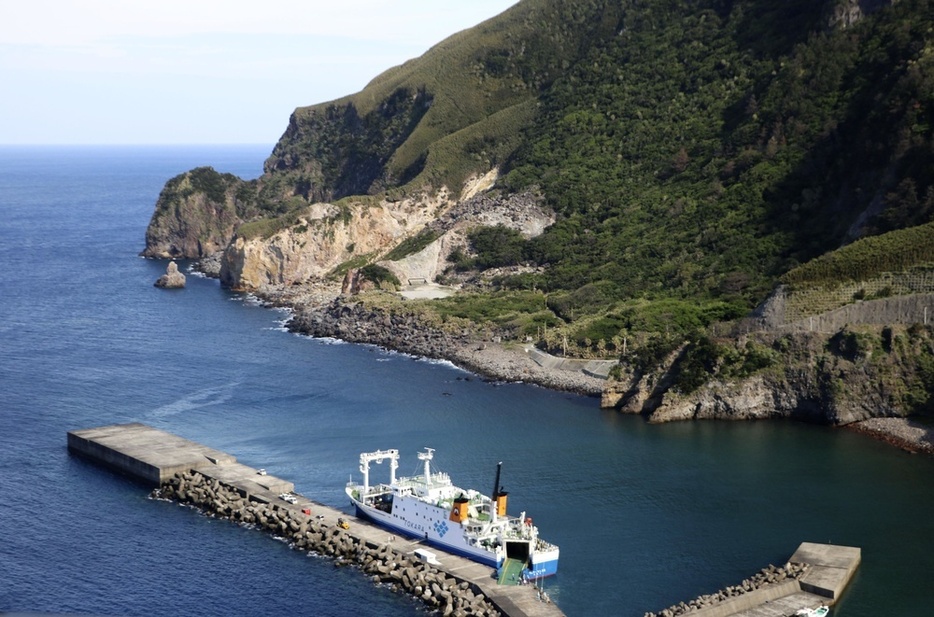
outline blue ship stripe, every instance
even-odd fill
[[[364,510],[355,504],[357,515],[368,520],[372,521],[378,525],[390,528],[408,537],[426,542],[428,545],[440,548],[448,552],[494,568],[498,567],[498,563],[494,560],[490,559],[483,559],[478,556],[443,543],[425,537],[404,527],[398,526],[389,522],[377,519],[371,516]]]

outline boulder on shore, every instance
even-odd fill
[[[167,265],[166,274],[162,275],[154,284],[154,286],[162,288],[184,288],[186,283],[186,279],[185,275],[178,271],[178,268],[176,262],[172,261]]]

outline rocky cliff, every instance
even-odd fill
[[[140,254],[145,257],[164,258],[202,258],[222,250],[230,242],[236,228],[247,218],[256,214],[253,185],[230,174],[221,174],[209,167],[201,167],[182,174],[168,181],[160,194],[146,232],[146,247]]]
[[[465,231],[480,225],[502,225],[518,231],[528,237],[540,234],[554,219],[554,214],[542,206],[540,197],[530,193],[501,197],[478,192],[490,186],[473,179],[460,194],[471,196],[463,202],[453,198],[447,190],[420,193],[401,199],[343,200],[340,204],[318,203],[294,214],[289,225],[268,235],[250,232],[249,227],[238,233],[224,250],[220,275],[223,284],[234,289],[255,290],[270,286],[302,284],[336,274],[351,267],[373,262],[389,270],[404,285],[415,278],[433,282],[447,266],[447,259],[452,250],[466,246]],[[431,240],[409,252],[392,249],[404,241],[414,239],[420,232]]]
[[[847,326],[832,334],[799,332],[780,335],[768,334],[714,341],[692,341],[678,347],[665,360],[648,370],[632,370],[607,385],[601,403],[605,407],[643,415],[652,422],[698,419],[740,420],[785,417],[822,424],[843,425],[875,417],[903,416],[930,410],[932,403],[930,394],[934,371],[934,338],[930,327],[914,326]],[[692,376],[698,367],[704,374],[698,381]]]
[[[502,278],[515,289],[528,285],[549,295],[535,323],[598,350],[616,350],[670,331],[685,335],[691,317],[700,329],[757,301],[787,267],[841,244],[844,229],[874,195],[886,195],[887,210],[873,210],[875,233],[918,225],[934,212],[930,175],[931,55],[925,52],[930,0],[834,0],[778,4],[762,1],[696,3],[523,0],[501,16],[440,43],[422,57],[385,72],[358,94],[296,110],[258,180],[249,183],[202,167],[168,181],[146,234],[146,257],[204,257],[223,249],[217,273],[229,288],[251,290],[303,290],[304,284],[368,266],[401,281],[437,278],[452,251],[464,247],[472,225],[504,225],[541,240],[524,244],[520,262],[535,274]],[[833,335],[796,334],[673,342],[652,362],[636,362],[605,394],[605,405],[661,421],[689,418],[750,418],[783,415],[840,425],[870,415],[896,415],[928,408],[926,392],[934,390],[927,331],[858,331],[838,328]],[[382,344],[384,317],[333,306],[329,318],[308,325],[308,332]],[[389,341],[394,347],[451,358],[463,340],[425,337],[426,344]],[[844,348],[852,344],[871,348],[853,355]],[[679,305],[703,305],[691,313]]]
[[[249,290],[261,289],[268,286],[300,284],[322,278],[355,258],[363,263],[372,260],[437,217],[448,204],[443,194],[437,195],[424,194],[398,201],[347,201],[340,204],[320,203],[309,206],[293,215],[291,224],[269,235],[239,232],[225,248],[220,273],[221,283],[234,289]]]

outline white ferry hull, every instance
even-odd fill
[[[495,554],[488,551],[471,551],[466,548],[447,541],[443,538],[416,525],[405,521],[400,524],[399,519],[393,519],[392,515],[372,507],[365,506],[356,500],[352,500],[358,517],[370,520],[379,525],[390,530],[413,539],[421,540],[446,551],[495,568],[499,567]]]
[[[548,577],[557,574],[558,562],[558,551],[554,550],[541,554],[533,554],[532,560],[529,566],[523,573],[525,580],[531,580]]]
[[[537,529],[523,511],[519,518],[506,515],[507,495],[499,486],[499,467],[496,479],[497,488],[492,498],[472,490],[465,490],[453,485],[447,473],[431,473],[429,464],[433,451],[427,448],[418,458],[424,462],[423,475],[397,479],[398,450],[387,450],[361,454],[360,470],[365,475],[362,483],[347,482],[346,492],[359,517],[368,519],[392,532],[416,539],[455,555],[461,556],[496,569],[513,581],[518,579],[533,580],[557,574],[559,548],[539,538]],[[390,460],[390,484],[370,485],[369,480],[369,464],[374,461]]]

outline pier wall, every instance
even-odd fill
[[[656,613],[646,613],[644,617],[679,617],[683,615],[694,617],[729,617],[735,615],[746,617],[774,617],[778,615],[794,615],[797,610],[816,607],[823,604],[834,605],[851,579],[861,561],[861,552],[860,548],[803,542],[785,565],[780,567],[770,565],[738,585],[728,587],[713,594],[705,595],[686,603],[682,602]]]
[[[134,458],[104,445],[74,433],[68,433],[68,450],[74,453],[93,460],[114,470],[131,476],[148,484],[159,484],[162,479],[162,469],[139,459]],[[185,464],[176,469],[169,470],[173,474],[179,471],[184,471],[191,468]]]
[[[192,469],[199,469],[235,463],[236,458],[228,454],[140,423],[130,423],[67,432],[68,451],[92,460],[155,487],[178,473]]]

